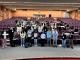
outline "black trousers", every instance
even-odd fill
[[[31,43],[31,37],[28,37],[26,42]]]
[[[40,41],[39,41],[41,46],[45,46],[46,42],[46,39],[40,39]]]
[[[72,40],[71,38],[69,43],[71,48],[73,48],[73,38]]]
[[[15,46],[14,42],[12,38],[10,38],[10,45],[11,47],[15,47]]]

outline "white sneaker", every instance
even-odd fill
[[[6,45],[5,47],[7,47]]]
[[[23,46],[24,48],[24,45]]]
[[[21,46],[22,48],[22,45]]]
[[[4,46],[1,48],[6,48]]]
[[[33,45],[36,47],[37,47],[37,45]]]

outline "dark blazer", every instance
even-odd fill
[[[66,35],[64,33],[62,36],[63,41],[64,40],[66,39]]]
[[[13,31],[9,29],[8,31],[9,35],[9,38],[12,39],[13,39],[14,34],[13,33],[15,32],[11,32]]]

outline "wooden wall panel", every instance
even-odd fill
[[[32,11],[27,10],[29,11],[17,10],[16,11],[14,14],[14,16],[19,16],[28,17],[32,17],[34,13],[35,14],[45,14],[47,18],[49,15],[50,13],[52,17],[63,17],[64,15],[64,11],[40,11],[36,10],[34,11],[30,10]]]
[[[12,17],[12,11],[11,10],[6,8],[7,7],[1,6],[0,7],[0,21],[4,19],[7,19]]]
[[[80,20],[80,11],[76,10],[78,11],[74,11],[69,15],[74,19]]]

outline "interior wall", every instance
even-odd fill
[[[78,11],[78,15],[77,19],[80,20],[80,11]]]
[[[35,14],[45,14],[47,18],[48,16],[49,18],[49,15],[50,13],[52,17],[64,17],[64,11],[45,11],[33,10],[35,11],[31,10],[24,11],[22,10],[16,10],[16,13],[15,11],[14,16],[18,16],[25,17],[32,17],[34,13]]]
[[[7,7],[1,6],[0,7],[0,21],[4,19],[7,19],[12,17],[13,15],[12,10],[5,8]]]
[[[70,14],[70,16],[74,19],[80,20],[80,11],[76,10],[77,11],[72,11]]]
[[[0,20],[4,19],[3,18],[2,7],[0,5]]]
[[[75,12],[71,12],[70,15],[74,20],[75,18],[75,16],[76,12],[74,11]]]
[[[52,17],[62,17],[60,18],[64,17],[64,12],[66,11],[48,11],[44,10],[46,11],[42,10],[44,11],[38,10],[25,10],[27,11],[23,10],[16,10],[14,13],[13,11],[2,6],[0,6],[0,21],[4,19],[10,18],[14,16],[19,17],[19,16],[24,17],[32,17],[34,13],[35,14],[45,14],[47,18],[48,16],[49,18],[49,14],[51,14]],[[74,19],[80,20],[80,11],[74,11],[70,12],[70,17]]]

